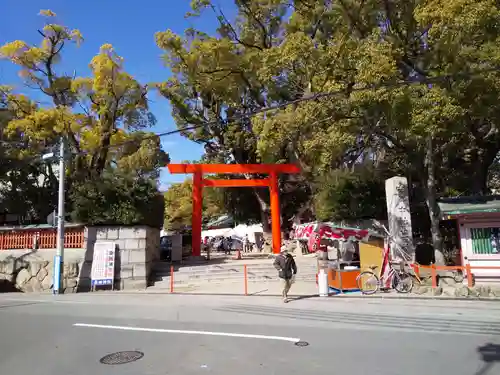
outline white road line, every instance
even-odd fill
[[[300,338],[261,335],[237,333],[219,332],[202,331],[184,330],[162,329],[151,328],[147,328],[124,326],[103,325],[79,323],[76,323],[72,326],[80,327],[108,329],[146,332],[167,333],[197,335],[219,336],[232,337],[245,338],[258,339],[275,340],[291,342],[295,343],[300,341]]]
[[[66,300],[61,300],[53,299],[55,300],[45,299],[41,299],[21,298],[0,298],[0,302],[4,301],[11,302],[31,302],[35,303],[56,304],[89,304],[89,302],[82,301]]]

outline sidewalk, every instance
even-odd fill
[[[336,293],[332,289],[328,299],[334,300],[338,298],[347,299],[404,299],[427,300],[466,300],[471,301],[475,300],[500,302],[500,296],[481,297],[472,295],[468,296],[433,295],[431,294],[422,295],[413,293],[403,294],[392,290],[385,292],[378,292],[372,295],[364,295],[359,291],[352,292]],[[185,295],[220,295],[241,296],[245,296],[245,289],[243,281],[242,283],[229,283],[225,284],[209,283],[201,285],[182,286],[180,285],[174,286],[174,294]],[[247,296],[270,296],[281,297],[281,283],[277,280],[273,280],[268,282],[249,282],[247,288]],[[293,284],[289,294],[290,298],[295,299],[311,298],[315,297],[320,298],[317,285],[313,282],[303,282],[299,281]],[[145,293],[156,294],[170,294],[167,290],[145,290]]]
[[[241,283],[229,283],[225,284],[209,283],[202,285],[183,286],[179,285],[174,286],[174,293],[198,294],[243,295],[245,294],[245,289],[243,279]],[[281,284],[278,280],[274,280],[266,282],[248,282],[247,295],[253,295],[281,296],[282,289]],[[290,296],[305,296],[318,295],[316,284],[309,282],[296,282],[291,289]]]
[[[210,253],[210,260],[196,261],[185,260],[175,263],[181,267],[222,264],[231,265],[239,265],[243,266],[245,264],[249,265],[256,264],[267,264],[272,265],[275,254],[269,253],[247,253],[241,252],[242,259],[237,259],[237,255],[234,251],[231,255],[227,255],[220,253]],[[294,258],[297,263],[305,263],[316,264],[317,259],[315,254],[305,254],[307,255],[295,256]],[[206,256],[206,252],[201,255]]]

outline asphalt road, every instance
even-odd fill
[[[301,299],[285,305],[277,298],[263,297],[232,297],[104,294],[66,296],[0,295],[0,374],[11,375],[101,375],[125,374],[144,375],[174,374],[181,375],[195,374],[240,375],[270,374],[429,375],[500,375],[500,302],[454,301],[330,299]],[[120,351],[138,351],[144,354],[142,358],[126,364],[110,365],[99,363],[103,356]],[[296,346],[296,341],[307,342],[309,346]]]

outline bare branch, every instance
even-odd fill
[[[87,116],[91,116],[90,111],[81,101],[77,99],[77,103],[78,103],[80,107],[84,112]]]

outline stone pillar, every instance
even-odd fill
[[[107,241],[111,241],[115,243],[117,247],[116,261],[115,266],[115,280],[118,284],[117,287],[122,290],[134,290],[147,288],[154,262],[159,259],[159,247],[160,233],[159,229],[143,226],[121,227],[99,227],[95,229],[95,240]],[[93,251],[88,253],[93,254]]]
[[[156,234],[157,240],[152,238],[152,228],[144,227],[120,227],[117,242],[119,250],[121,267],[119,276],[120,282],[120,289],[124,290],[131,289],[143,289],[147,287],[150,274],[152,268],[153,262],[156,257],[156,247],[159,247],[159,229]]]
[[[414,250],[412,234],[411,218],[409,198],[408,187],[408,183],[406,178],[397,176],[386,180],[385,186],[388,217],[388,229],[393,239],[409,256],[409,260],[413,260],[414,256]],[[396,259],[400,258],[397,246],[391,242],[392,253]]]

